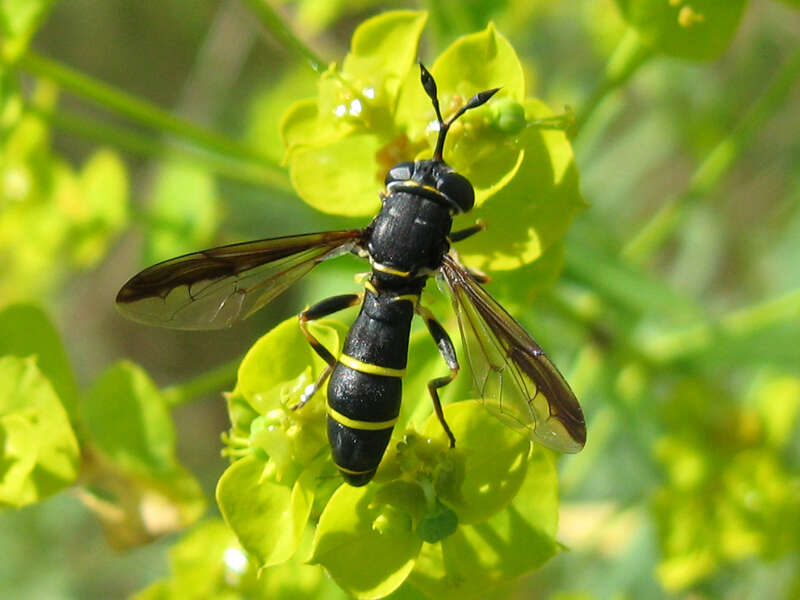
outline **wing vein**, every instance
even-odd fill
[[[363,230],[353,229],[268,239],[224,246],[186,255],[157,264],[136,275],[123,286],[117,297],[117,308],[131,319],[148,324],[177,329],[214,329],[227,327],[248,317],[263,307],[321,262],[359,245],[363,237]]]
[[[585,425],[581,408],[567,382],[539,346],[518,322],[472,278],[468,271],[451,253],[444,257],[440,271],[451,293],[451,297],[458,320],[467,359],[479,392],[487,410],[514,428],[523,430],[543,444],[563,452],[577,452],[585,444]],[[508,377],[512,385],[505,385]]]

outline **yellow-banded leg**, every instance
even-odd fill
[[[324,383],[331,373],[338,360],[333,355],[308,329],[307,323],[330,315],[361,303],[363,299],[363,293],[341,295],[328,298],[317,303],[302,312],[298,317],[300,329],[314,351],[328,364],[316,382],[307,386],[296,405],[290,408],[297,410],[307,403]]]
[[[453,344],[448,334],[427,308],[417,305],[416,312],[423,318],[430,333],[436,343],[443,358],[450,370],[450,375],[433,379],[428,384],[428,390],[432,399],[436,415],[449,439],[451,448],[455,447],[455,439],[444,417],[443,411],[437,390],[451,382],[459,372],[459,365]]]

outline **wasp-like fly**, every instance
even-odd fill
[[[305,390],[296,408],[302,407],[327,380],[327,430],[334,460],[346,481],[355,486],[365,485],[374,475],[389,441],[400,410],[402,378],[406,368],[410,327],[414,313],[423,319],[451,373],[430,381],[428,387],[436,413],[453,447],[456,441],[445,419],[437,390],[453,380],[460,368],[451,338],[430,312],[418,302],[429,277],[437,272],[449,288],[463,339],[463,346],[478,392],[491,412],[516,429],[521,429],[546,446],[564,452],[577,452],[584,446],[586,433],[582,411],[566,380],[524,328],[479,285],[484,277],[462,265],[449,245],[481,231],[481,224],[451,233],[453,216],[473,209],[474,191],[470,182],[443,161],[443,149],[448,129],[464,113],[487,102],[498,89],[479,92],[445,122],[440,111],[435,80],[421,64],[421,82],[433,105],[440,130],[432,159],[398,164],[387,173],[380,212],[366,228],[300,235],[233,244],[185,255],[152,266],[127,281],[115,300],[123,315],[143,323],[176,329],[213,329],[226,327],[253,314],[324,260],[349,252],[369,260],[372,269],[363,292],[327,298],[299,315],[299,326],[315,351],[328,365],[317,381]],[[321,344],[307,328],[307,323],[357,304],[362,306],[338,356]]]

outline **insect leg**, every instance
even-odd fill
[[[481,219],[477,220],[475,225],[461,230],[450,233],[449,238],[451,242],[456,242],[461,241],[477,233],[486,229],[485,221],[484,223]]]
[[[417,305],[416,312],[424,319],[430,333],[436,343],[443,358],[450,370],[450,375],[433,379],[428,384],[428,390],[431,396],[437,417],[449,439],[451,448],[455,447],[455,438],[444,417],[442,406],[438,394],[437,389],[450,383],[456,376],[460,368],[452,341],[446,331],[427,308]]]
[[[363,299],[363,293],[349,294],[331,297],[319,302],[302,312],[298,317],[300,329],[314,351],[324,360],[328,363],[325,369],[315,383],[308,386],[304,391],[298,403],[291,408],[297,410],[307,403],[330,375],[337,361],[333,354],[308,330],[307,323],[330,315],[360,303]]]

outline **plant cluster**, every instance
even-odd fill
[[[241,142],[37,53],[31,41],[61,7],[52,0],[0,1],[0,508],[22,509],[70,491],[97,517],[112,548],[131,549],[189,528],[169,550],[169,573],[137,593],[140,600],[199,598],[507,598],[521,576],[533,574],[524,597],[562,592],[562,597],[660,597],[683,592],[709,598],[760,591],[773,597],[790,597],[799,590],[800,472],[796,430],[800,410],[798,252],[798,188],[789,181],[783,204],[756,206],[774,217],[762,237],[736,223],[733,215],[757,213],[718,199],[770,121],[787,104],[800,71],[797,49],[752,101],[749,86],[725,91],[742,102],[724,127],[687,109],[694,82],[670,60],[711,61],[726,52],[750,11],[747,0],[609,0],[578,9],[566,3],[511,0],[382,12],[359,23],[341,63],[321,60],[264,0],[245,0],[248,13],[306,62],[253,98]],[[487,229],[457,246],[463,263],[492,274],[491,292],[537,336],[563,368],[587,412],[589,439],[584,452],[566,461],[494,420],[476,398],[448,300],[430,284],[421,298],[452,333],[463,371],[444,393],[446,417],[459,443],[452,450],[432,410],[426,384],[447,370],[424,327],[412,331],[402,409],[389,449],[372,484],[358,489],[343,484],[330,458],[326,434],[324,389],[301,410],[291,409],[325,366],[301,334],[296,317],[280,320],[239,359],[171,387],[159,388],[157,375],[130,361],[118,361],[87,377],[64,331],[71,318],[50,319],[71,279],[101,273],[123,232],[135,226],[142,235],[141,265],[215,244],[230,222],[237,237],[252,221],[271,222],[260,198],[243,217],[225,211],[219,180],[265,189],[291,214],[284,235],[307,231],[306,224],[364,226],[380,207],[379,191],[388,168],[403,161],[430,158],[436,135],[433,107],[419,83],[417,61],[434,47],[442,50],[430,64],[445,117],[480,89],[502,88],[492,101],[457,120],[446,142],[445,160],[475,185],[476,209],[456,219],[456,230],[483,220]],[[592,92],[576,107],[551,108],[533,95],[538,77],[530,57],[550,19],[578,10],[607,62]],[[216,483],[216,509],[199,477],[180,460],[173,408],[223,390],[230,426],[222,436],[227,465]],[[295,27],[317,35],[350,16],[368,14],[378,2],[340,3],[302,0],[290,3]],[[684,186],[654,207],[642,207],[634,197],[657,189],[658,169],[677,139],[698,164]],[[343,266],[324,266],[305,283],[307,301],[351,290],[353,260],[342,258]],[[627,122],[622,89],[664,103],[640,129]],[[326,348],[341,348],[350,314],[310,325]],[[56,131],[98,142],[78,167],[55,137]],[[8,572],[22,571],[22,534],[7,542],[0,531],[0,547],[10,546]],[[72,109],[70,95],[114,115],[108,120]],[[140,185],[131,155],[152,161],[147,186]],[[731,254],[744,265],[740,271],[726,271]],[[2,519],[23,519],[34,513],[6,511]],[[796,14],[797,0],[783,0],[785,14]],[[658,118],[677,105],[668,128]],[[144,189],[146,207],[130,200]]]

